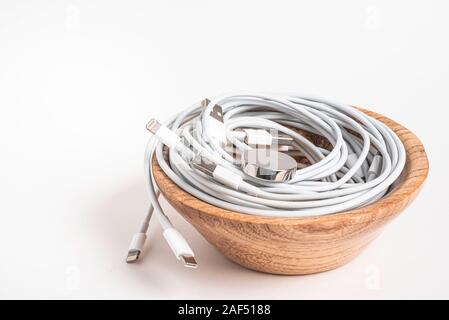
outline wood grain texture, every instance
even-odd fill
[[[219,208],[204,202],[183,191],[168,178],[153,158],[153,165],[154,180],[168,202],[214,246],[229,259],[245,267],[267,273],[287,275],[302,275],[327,271],[338,267],[348,262],[358,255],[380,232],[384,226],[400,213],[414,200],[427,176],[429,167],[428,160],[422,143],[412,132],[390,119],[370,111],[360,110],[381,121],[393,129],[405,145],[407,156],[405,169],[390,193],[378,202],[363,208],[327,216],[307,218],[271,218],[248,215]]]

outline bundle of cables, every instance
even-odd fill
[[[151,158],[155,155],[160,166],[167,176],[182,189],[199,199],[215,206],[245,214],[272,217],[294,218],[334,214],[368,205],[383,197],[401,173],[405,165],[406,155],[403,144],[394,132],[384,124],[351,106],[318,97],[292,94],[237,94],[222,96],[193,105],[162,124],[153,119],[147,124],[147,128],[153,134],[148,143],[145,155],[145,170],[151,206],[139,232],[135,234],[128,253],[127,262],[139,259],[153,211],[157,213],[165,238],[178,259],[182,260],[186,266],[196,267],[196,262],[192,250],[164,213],[158,199],[159,193],[152,179]],[[301,132],[311,133],[322,138],[329,147],[316,145]],[[168,161],[164,154],[164,146],[168,147]],[[298,157],[306,161],[297,162]]]

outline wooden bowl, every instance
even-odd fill
[[[219,208],[204,202],[183,191],[167,177],[154,158],[153,162],[154,178],[159,188],[169,203],[213,245],[223,254],[233,261],[247,268],[267,273],[287,275],[303,275],[327,271],[338,267],[348,262],[359,254],[372,240],[378,236],[382,228],[410,204],[417,195],[428,174],[428,160],[423,146],[419,139],[410,131],[392,120],[373,112],[361,109],[365,113],[381,121],[393,129],[405,145],[407,160],[404,171],[388,195],[374,204],[358,209],[327,216],[302,218],[271,218],[248,215]]]

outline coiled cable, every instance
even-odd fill
[[[204,201],[218,207],[246,214],[271,217],[291,218],[332,214],[365,206],[382,198],[400,175],[405,165],[406,155],[403,144],[394,132],[381,122],[351,106],[315,96],[288,94],[236,94],[221,96],[201,104],[196,104],[179,113],[163,124],[153,120],[147,127],[154,135],[149,140],[145,155],[145,171],[151,203],[158,215],[164,230],[173,229],[172,225],[160,206],[156,189],[152,180],[151,157],[155,154],[159,165],[168,177],[183,190]],[[241,161],[234,153],[242,154],[258,147],[244,142],[245,135],[264,131],[269,133],[267,141],[273,141],[271,133],[275,131],[291,138],[292,144],[286,153],[297,154],[306,159],[307,165],[299,164],[295,174],[289,180],[280,182],[264,180],[250,175],[242,169]],[[301,134],[301,130],[312,133],[323,138],[330,147],[325,148],[318,146]],[[169,147],[168,162],[164,156],[164,145]],[[198,157],[205,160],[195,164]],[[231,145],[234,154],[228,151]]]

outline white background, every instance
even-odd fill
[[[447,1],[171,1],[4,1],[0,1],[0,215],[0,298],[263,298],[272,299],[344,298],[449,298],[449,271],[448,154],[447,134],[449,67],[449,25]],[[285,277],[262,274],[244,269],[224,258],[172,209],[166,211],[191,242],[201,265],[197,270],[186,269],[175,260],[161,236],[159,227],[153,220],[149,245],[140,265],[126,265],[124,260],[131,235],[136,231],[148,205],[143,176],[143,152],[148,135],[143,126],[151,116],[161,120],[199,100],[235,90],[313,93],[373,109],[394,119],[414,131],[424,142],[430,159],[431,174],[420,196],[365,252],[349,264],[337,270],[312,276]]]

